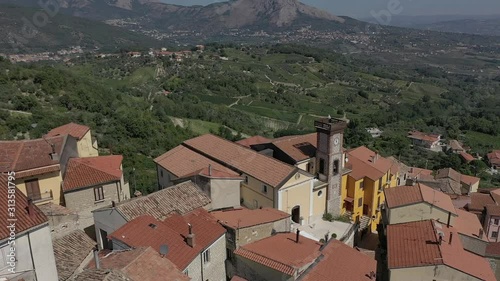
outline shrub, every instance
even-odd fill
[[[323,216],[323,220],[331,222],[334,218],[332,214],[330,213],[325,213]]]

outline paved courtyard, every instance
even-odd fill
[[[342,222],[336,221],[331,222],[325,221],[321,218],[313,219],[309,224],[302,225],[296,224],[292,224],[292,231],[296,231],[297,227],[301,231],[300,234],[305,237],[318,241],[325,238],[325,235],[331,236],[334,232],[337,236],[337,239],[339,239],[346,234],[351,226],[351,224]]]

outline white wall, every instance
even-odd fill
[[[11,275],[9,276],[15,276],[24,272],[35,270],[36,278],[32,280],[45,281],[57,281],[58,277],[57,272],[50,231],[48,224],[42,226],[31,231],[26,232],[17,235],[15,244],[17,261],[15,270],[17,274]],[[2,253],[9,254],[9,250],[6,248],[11,247],[6,243],[9,241],[3,240],[0,247]],[[0,276],[5,277],[9,272],[8,267],[3,267],[0,271]]]

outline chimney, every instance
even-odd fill
[[[415,179],[410,177],[409,176],[406,180],[406,186],[414,186],[415,184]]]
[[[297,229],[296,234],[296,241],[294,242],[299,243],[299,238],[300,234],[299,236],[300,231],[301,230]]]
[[[93,250],[94,257],[95,263],[95,265],[96,269],[100,269],[100,262],[98,254],[98,246],[96,245]]]
[[[451,212],[448,212],[447,227],[448,229],[450,227],[451,217]]]
[[[451,245],[453,237],[453,233],[451,232],[450,231],[449,244]]]
[[[137,197],[143,196],[142,195],[142,193],[141,192],[137,190],[137,191],[134,192],[134,196]]]
[[[480,229],[479,232],[479,238],[482,239],[483,239],[483,235],[484,233],[483,229]]]
[[[112,207],[115,208],[116,206],[116,202],[114,201],[110,202],[112,203]]]
[[[33,218],[35,215],[35,210],[33,202],[34,201],[30,198],[28,198],[28,202],[27,202],[28,204],[26,208],[27,211],[29,216]]]
[[[212,168],[211,164],[209,164],[208,169],[208,176],[212,176]]]
[[[189,231],[189,233],[186,238],[186,243],[192,248],[194,248],[195,244],[195,234],[192,233],[192,225],[188,223]]]
[[[371,280],[375,279],[376,275],[374,271],[371,271],[369,275],[369,279]]]

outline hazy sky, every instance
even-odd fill
[[[395,1],[399,1],[402,9],[400,15],[440,15],[449,14],[472,15],[487,15],[500,14],[500,0],[341,0],[302,0],[302,2],[308,4],[327,10],[336,15],[343,15],[360,18],[370,16],[371,11],[377,12],[383,9],[386,10],[390,2]],[[204,5],[219,1],[216,0],[160,0],[164,2],[183,5],[189,5],[200,4]]]

